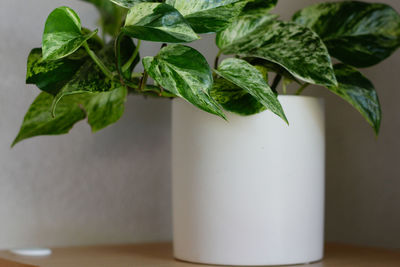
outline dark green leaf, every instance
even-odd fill
[[[85,118],[85,113],[76,102],[75,97],[67,97],[63,99],[60,102],[58,106],[56,117],[51,116],[51,105],[53,101],[53,96],[44,92],[42,92],[35,100],[30,107],[25,117],[19,133],[12,145],[12,146],[21,141],[28,138],[41,135],[58,135],[68,133],[75,123]]]
[[[91,126],[94,133],[118,121],[122,116],[124,111],[127,94],[127,89],[124,87],[120,87],[111,91],[103,92],[98,92],[93,94],[89,94],[90,98],[84,106],[87,113],[88,118],[88,122]]]
[[[300,82],[289,72],[286,69],[279,65],[270,61],[264,59],[258,58],[244,58],[245,60],[254,66],[262,66],[268,70],[268,72],[273,72],[280,75],[286,79],[289,80],[296,82],[300,84]]]
[[[128,13],[123,31],[130,36],[138,39],[156,42],[176,43],[189,42],[199,39],[199,38],[180,13],[173,7],[169,5],[160,3],[140,3],[131,8]]]
[[[246,91],[262,104],[268,109],[280,117],[287,122],[287,119],[277,97],[271,89],[264,79],[262,74],[256,68],[245,61],[241,59],[233,58],[228,58],[223,61],[218,68],[218,72],[217,70],[216,73],[225,79],[235,84]]]
[[[212,90],[210,91],[210,95],[226,110],[237,114],[246,116],[255,114],[263,111],[268,109],[245,90],[230,82],[223,78],[218,78],[214,83]]]
[[[51,94],[56,95],[61,89],[74,75],[84,62],[84,59],[73,60],[68,58],[64,58],[59,60],[51,61],[43,61],[42,56],[42,50],[39,48],[37,48],[32,50],[28,58],[27,67],[26,84],[35,84],[39,88],[44,91]]]
[[[278,21],[271,19],[271,15],[256,14],[251,14],[241,16],[235,21],[225,30],[218,35],[217,40],[217,44],[224,54],[238,54],[245,57],[256,57],[264,59],[277,64],[283,67],[295,77],[309,83],[330,86],[337,84],[334,74],[330,57],[326,48],[319,36],[308,28],[297,24]]]
[[[144,57],[143,62],[144,68],[153,79],[163,87],[175,95],[183,98],[199,108],[211,113],[226,118],[218,104],[210,97],[209,92],[212,87],[213,81],[211,70],[205,58],[197,51],[193,48],[181,45],[171,45],[162,49],[156,57]]]
[[[128,61],[132,62],[129,67],[129,68],[126,69],[124,73],[122,73],[124,77],[125,78],[129,80],[131,78],[131,74],[134,68],[140,61],[140,54],[138,51],[133,61],[130,61],[136,49],[136,45],[135,45],[130,37],[124,35],[121,41],[120,42],[119,57],[121,57],[119,59],[121,66],[125,65]]]
[[[89,60],[82,65],[69,82],[64,85],[64,86],[56,96],[54,100],[53,106],[53,110],[56,110],[57,104],[64,96],[89,92],[95,92],[110,91],[120,87],[121,85],[117,80],[106,77],[96,64],[93,61]],[[104,63],[111,71],[116,71],[114,50],[113,41],[104,48],[104,49],[99,52],[99,57]]]
[[[80,19],[76,13],[71,9],[67,7],[61,7],[54,10],[47,19],[43,36],[43,42],[42,46],[43,52],[43,60],[56,60],[67,56],[73,53],[81,47],[84,43],[86,41],[96,35],[97,31],[92,32],[87,34],[83,34]]]
[[[247,4],[243,10],[243,13],[245,13],[262,10],[264,12],[268,12],[276,6],[277,2],[277,0],[249,0]]]
[[[348,102],[362,114],[362,115],[374,129],[377,135],[379,132],[381,121],[381,109],[377,93],[372,83],[356,69],[348,65],[342,64],[338,64],[334,66],[335,72],[339,85],[336,87],[328,87],[331,91],[341,97]]]
[[[176,8],[186,19],[197,33],[207,33],[220,31],[226,28],[241,12],[247,1],[241,0],[171,0],[167,0],[166,3]]]
[[[310,27],[323,39],[329,50],[332,56],[347,64],[359,67],[366,67],[374,65],[389,57],[400,45],[400,16],[394,9],[387,5],[375,3],[374,4],[355,1],[344,1],[346,2],[323,3],[310,6],[296,13],[293,19],[297,23]]]

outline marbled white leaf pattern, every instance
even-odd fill
[[[258,101],[264,105],[264,106],[287,122],[287,119],[277,97],[266,82],[263,77],[262,73],[256,68],[245,61],[241,59],[234,58],[224,59],[216,71],[217,74],[227,80],[243,89],[256,99]]]
[[[228,54],[238,54],[245,57],[258,57],[275,63],[283,67],[295,77],[309,83],[330,86],[337,84],[329,54],[320,37],[308,28],[294,23],[274,20],[258,15],[246,15],[241,17],[224,31],[218,35],[217,44],[223,53]]]
[[[210,92],[211,97],[217,101],[225,110],[241,115],[246,116],[256,114],[268,109],[255,98],[245,90],[223,78],[217,78],[214,83],[212,88]]]
[[[248,0],[167,0],[166,3],[176,8],[185,18],[197,33],[207,33],[220,31],[224,29],[239,15],[246,4]]]
[[[144,57],[143,62],[144,68],[153,79],[164,88],[173,94],[186,100],[201,109],[207,112],[226,118],[217,102],[210,97],[209,93],[212,87],[213,81],[212,72],[205,58],[197,51],[191,47],[180,45],[170,45],[163,48],[156,57]]]
[[[335,72],[339,85],[334,87],[329,87],[330,91],[338,95],[351,104],[354,108],[358,110],[367,121],[373,128],[376,134],[378,135],[380,128],[382,114],[378,96],[373,84],[355,68],[344,64],[336,64],[334,67]]]
[[[400,16],[393,8],[385,4],[373,3],[367,3],[356,1],[343,1],[345,2],[325,3],[315,4],[304,9],[295,14],[293,18],[295,22],[309,27],[319,34],[327,46],[332,56],[347,64],[358,67],[368,67],[377,64],[391,55],[400,45]]]
[[[49,61],[44,61],[42,58],[42,48],[34,48],[30,53],[28,57],[27,67],[26,82],[28,84],[34,84],[41,90],[51,94],[56,95],[61,89],[75,74],[80,67],[84,63],[85,59],[74,59],[64,58],[59,60]]]
[[[96,35],[97,31],[92,32],[85,34],[82,33],[82,29],[80,19],[76,13],[71,9],[67,7],[59,7],[50,14],[46,21],[42,42],[43,56],[43,60],[56,60],[68,56],[76,51],[89,39]]]
[[[118,5],[126,8],[130,8],[139,3],[144,2],[155,2],[157,1],[149,0],[108,0]]]
[[[200,38],[197,35],[179,12],[173,7],[169,5],[160,3],[140,3],[131,8],[127,16],[125,24],[122,30],[125,34],[138,39],[156,42],[174,43],[191,42]]]

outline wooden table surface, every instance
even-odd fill
[[[62,248],[54,249],[51,256],[39,258],[34,258],[17,256],[5,251],[0,251],[0,267],[31,267],[35,266],[46,267],[146,267],[186,267],[207,266],[182,262],[174,260],[172,256],[172,245],[168,243],[161,243],[157,244],[151,244],[112,246],[69,248]],[[326,252],[325,259],[321,262],[302,266],[317,267],[370,267],[400,267],[400,251],[370,248],[365,248],[347,245],[331,244],[326,245]]]

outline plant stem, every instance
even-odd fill
[[[121,41],[124,36],[124,35],[121,31],[121,34],[120,32],[115,40],[114,46],[115,58],[115,62],[118,74],[120,81],[123,86],[127,86],[126,85],[124,81],[124,78],[122,74],[121,67],[121,58],[120,53],[121,55],[120,47]]]
[[[276,89],[280,82],[282,78],[283,77],[279,74],[277,74],[275,78],[271,87],[272,91],[275,93],[277,93],[277,90]]]
[[[113,74],[104,64],[97,56],[89,47],[86,41],[83,45],[85,49],[89,55],[96,64],[100,69],[108,78],[113,79]]]
[[[298,90],[297,89],[296,95],[300,95],[304,90],[305,89],[311,84],[308,83],[303,84]]]
[[[220,57],[222,53],[222,51],[220,50],[217,55],[215,59],[214,65],[214,69],[217,69],[218,68],[219,60]]]
[[[132,64],[136,58],[139,52],[141,44],[141,40],[139,38],[137,44],[137,45],[135,50],[131,57],[130,58],[122,67],[122,72],[123,72],[127,71]]]
[[[139,87],[139,91],[143,91],[143,90],[146,85],[148,77],[148,73],[145,71],[144,70],[143,76],[140,81]]]
[[[285,94],[286,96],[287,92],[287,86],[285,82],[283,82],[282,86],[283,94]]]
[[[132,80],[134,78],[139,78],[143,77],[143,73],[133,72],[132,72],[131,76]]]

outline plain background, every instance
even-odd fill
[[[24,84],[26,58],[31,48],[40,46],[44,21],[53,8],[66,4],[75,9],[81,17],[84,25],[94,29],[97,16],[95,9],[86,3],[70,0],[1,0],[0,5],[0,156],[0,248],[38,245],[55,246],[171,240],[170,169],[170,101],[129,97],[124,117],[117,124],[93,135],[86,123],[81,123],[74,128],[69,135],[54,137],[41,137],[25,141],[10,150],[10,145],[18,130],[27,108],[38,93],[37,88]],[[400,92],[399,87],[400,52],[396,52],[392,57],[375,67],[362,70],[374,83],[380,94],[384,117],[380,137],[376,139],[371,129],[358,113],[342,100],[319,87],[308,89],[306,93],[326,98],[327,114],[327,194],[326,234],[327,240],[385,247],[400,248],[400,138]],[[280,0],[276,11],[286,20],[295,11],[307,5],[323,1],[303,0]],[[217,51],[211,36],[204,36],[203,40],[194,44],[211,62]],[[151,55],[157,52],[159,44],[144,43],[141,55]],[[377,1],[389,3],[400,12],[400,2],[395,0]]]

